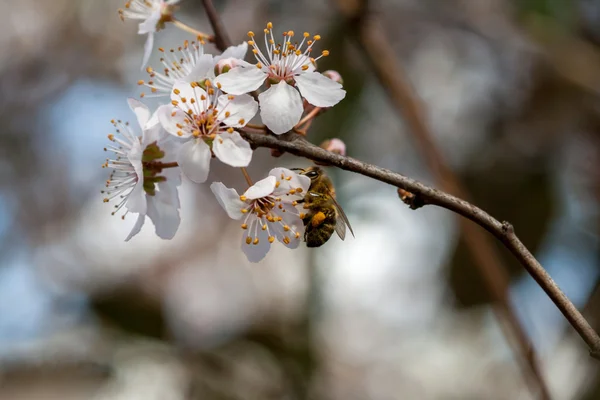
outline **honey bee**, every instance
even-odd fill
[[[335,231],[343,241],[345,238],[347,225],[353,237],[354,234],[347,217],[341,207],[335,199],[335,189],[331,180],[320,167],[313,166],[306,169],[295,168],[300,175],[304,175],[311,179],[311,184],[307,193],[303,199],[299,201],[307,211],[302,217],[305,228],[304,239],[306,243],[307,247],[318,247],[326,243]]]

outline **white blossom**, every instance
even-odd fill
[[[243,231],[242,244],[242,249],[250,262],[258,262],[265,257],[276,238],[287,247],[293,249],[298,247],[304,228],[301,215],[296,207],[297,201],[303,198],[310,186],[310,179],[285,168],[276,168],[271,170],[268,177],[256,183],[248,189],[240,196],[235,189],[227,188],[222,182],[215,182],[211,184],[211,188],[219,203],[232,219],[243,220],[241,227]]]
[[[157,111],[158,117],[163,127],[170,133],[182,139],[184,143],[177,155],[177,160],[184,174],[191,180],[197,183],[205,182],[208,176],[211,157],[211,151],[221,161],[233,167],[244,167],[249,165],[252,157],[252,150],[248,142],[242,138],[235,128],[243,127],[257,113],[258,105],[252,97],[246,94],[237,96],[224,94],[212,85],[209,79],[201,83],[195,82],[178,82],[172,92],[171,97],[171,104],[161,106]]]
[[[138,34],[143,35],[148,34],[144,49],[142,68],[146,65],[150,56],[154,42],[154,33],[164,28],[165,23],[171,21],[174,7],[180,0],[130,0],[125,4],[125,8],[118,11],[122,19],[142,20],[138,28]]]
[[[327,50],[323,51],[319,57],[315,58],[311,57],[313,46],[320,38],[318,34],[311,38],[309,33],[305,32],[300,43],[293,43],[294,31],[283,32],[283,43],[276,43],[273,36],[272,24],[268,22],[264,38],[267,51],[266,55],[259,49],[255,41],[253,32],[248,33],[251,39],[248,43],[253,47],[253,52],[257,60],[257,64],[252,64],[245,62],[226,73],[218,76],[214,82],[221,85],[222,90],[231,94],[242,94],[257,90],[263,83],[267,82],[269,88],[258,96],[263,123],[275,134],[281,134],[290,130],[300,121],[304,110],[302,98],[312,105],[319,107],[332,107],[344,98],[346,93],[342,88],[341,84],[315,71],[316,61],[320,58],[329,54]]]
[[[236,46],[232,46],[226,49],[221,55],[215,56],[204,53],[204,43],[202,40],[190,42],[186,40],[183,45],[175,49],[166,50],[162,48],[157,49],[163,54],[160,60],[163,66],[162,72],[151,67],[145,68],[150,78],[146,81],[142,80],[138,81],[138,85],[143,85],[150,88],[150,96],[156,97],[161,96],[169,96],[177,82],[181,81],[190,83],[193,82],[203,82],[207,79],[211,80],[215,78],[215,70],[218,63],[227,60],[242,60],[245,56],[249,45],[245,42]],[[142,98],[146,95],[142,93]]]
[[[144,104],[134,99],[128,99],[129,105],[136,115],[141,131],[141,136],[137,135],[128,124],[120,121],[113,121],[117,133],[107,136],[114,143],[104,149],[115,154],[115,159],[107,159],[103,167],[113,169],[106,183],[104,202],[108,203],[116,199],[113,216],[125,207],[126,211],[122,216],[123,220],[128,212],[139,214],[137,220],[132,230],[125,240],[128,241],[142,229],[146,215],[154,222],[156,234],[163,239],[171,239],[175,234],[180,223],[179,208],[180,207],[177,188],[181,181],[179,168],[168,168],[167,165],[173,165],[178,144],[164,130],[158,122],[157,116],[152,114]]]

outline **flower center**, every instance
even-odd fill
[[[165,154],[159,147],[156,142],[153,142],[144,149],[142,156],[143,178],[143,189],[148,195],[153,196],[156,194],[156,184],[166,181],[166,177],[159,175],[166,166],[158,160],[163,158]]]

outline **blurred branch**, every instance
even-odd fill
[[[366,58],[397,111],[407,123],[441,189],[467,200],[471,197],[451,168],[444,162],[444,158],[435,141],[426,121],[425,111],[411,86],[401,65],[396,59],[394,49],[383,31],[381,22],[368,13],[368,0],[335,0],[339,8],[351,25],[349,31],[355,33],[354,38],[365,54]],[[492,241],[473,225],[464,220],[459,220],[460,225],[467,248],[480,271],[485,284],[489,289],[494,301],[494,309],[498,315],[501,327],[507,337],[508,342],[528,365],[524,365],[526,376],[532,376],[534,387],[538,386],[544,399],[550,399],[548,388],[539,369],[533,347],[530,340],[511,306],[508,294],[509,278],[500,256]],[[516,344],[510,340],[511,333],[516,337]],[[532,375],[527,374],[528,367]]]
[[[474,222],[489,232],[504,244],[542,288],[559,309],[589,347],[592,356],[600,359],[600,338],[582,315],[516,235],[511,224],[507,222],[501,222],[473,204],[447,193],[427,186],[413,179],[387,169],[363,162],[353,158],[336,154],[323,149],[309,142],[302,136],[293,132],[289,132],[278,136],[246,131],[242,131],[242,136],[254,147],[264,147],[278,150],[360,174],[391,185],[420,196],[427,205],[435,205],[452,211]]]

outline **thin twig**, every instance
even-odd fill
[[[394,50],[383,31],[382,24],[368,13],[366,0],[359,3],[353,0],[336,0],[341,11],[352,25],[350,31],[356,34],[354,38],[366,55],[366,58],[390,99],[409,127],[441,189],[468,201],[470,196],[457,177],[444,161],[444,157],[435,142],[426,120],[424,109],[406,77],[404,70],[396,58]],[[509,278],[497,250],[491,240],[473,225],[462,219],[460,225],[467,248],[493,298],[494,309],[498,314],[500,324],[509,342],[526,362],[525,368],[531,371],[532,383],[539,387],[542,399],[550,399],[550,393],[538,365],[532,343],[511,306],[508,294]],[[515,335],[516,343],[510,341],[511,333]]]
[[[224,51],[232,44],[223,23],[220,18],[211,0],[202,0],[206,12],[214,32],[215,39],[214,41],[215,45],[219,50]]]
[[[513,254],[551,299],[588,346],[592,355],[600,354],[600,337],[536,259],[515,234],[513,227],[508,222],[500,222],[481,209],[466,201],[445,192],[427,186],[422,183],[387,169],[366,163],[353,158],[336,154],[321,148],[305,140],[303,136],[290,132],[282,135],[262,134],[242,130],[241,134],[254,148],[263,147],[274,149],[357,173],[394,186],[420,196],[427,205],[435,205],[452,211],[474,222],[489,232],[502,242],[509,251]]]

